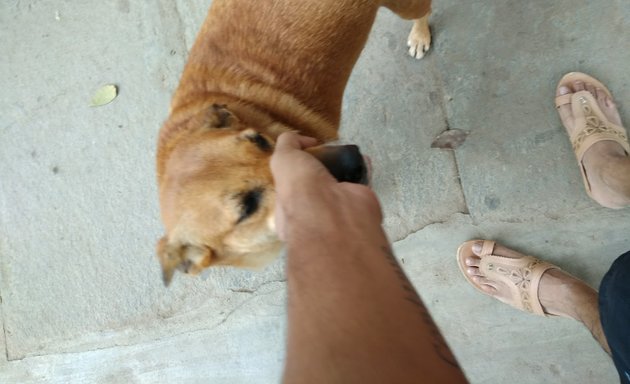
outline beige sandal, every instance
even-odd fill
[[[538,288],[542,276],[548,269],[558,269],[558,267],[530,256],[526,256],[519,258],[512,258],[492,255],[496,242],[488,240],[472,240],[464,243],[458,248],[457,255],[458,265],[466,280],[477,290],[487,295],[494,297],[481,289],[479,285],[473,281],[466,271],[468,267],[465,262],[466,257],[476,256],[481,259],[479,269],[482,275],[491,280],[502,282],[510,288],[512,300],[505,300],[495,297],[499,300],[520,310],[543,316],[555,316],[545,313],[538,297]],[[483,241],[481,254],[477,255],[472,251],[473,243]]]
[[[623,147],[627,154],[630,154],[630,147],[627,134],[624,128],[616,125],[607,120],[598,105],[597,102],[590,92],[585,90],[556,97],[555,102],[556,108],[567,104],[571,104],[572,109],[575,120],[575,124],[580,128],[570,139],[579,164],[586,190],[588,195],[593,198],[591,189],[582,160],[587,150],[597,142],[609,140],[619,143]],[[568,86],[576,81],[581,81],[585,83],[589,83],[602,90],[612,99],[610,91],[600,82],[591,76],[578,72],[572,72],[565,75],[558,84],[557,89],[563,86]]]

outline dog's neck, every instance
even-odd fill
[[[280,99],[274,102],[271,97],[262,103],[249,102],[227,94],[199,92],[195,94],[179,95],[174,100],[170,115],[160,131],[158,146],[158,179],[164,170],[164,161],[168,158],[169,154],[181,139],[204,125],[208,110],[214,105],[224,105],[241,123],[252,127],[265,134],[274,140],[282,133],[290,131],[295,131],[303,135],[316,138],[321,144],[337,140],[337,130],[335,126],[290,98],[286,100],[287,94],[280,95]],[[274,94],[273,90],[268,90],[269,95]],[[183,100],[191,100],[187,105]]]
[[[305,135],[313,137],[322,142],[326,142],[337,139],[338,123],[331,121],[329,117],[317,112],[303,103],[287,91],[266,83],[258,79],[254,80],[231,68],[214,67],[205,70],[213,73],[205,75],[212,79],[221,79],[207,82],[188,82],[187,87],[180,87],[173,97],[171,119],[182,111],[203,108],[214,103],[223,104],[242,121],[254,127],[262,129],[277,125],[281,125]],[[272,129],[268,134],[274,136],[274,130],[281,134],[283,130]]]

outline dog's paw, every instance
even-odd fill
[[[431,43],[431,34],[430,29],[428,23],[428,18],[423,18],[415,21],[412,29],[409,35],[407,44],[409,48],[408,52],[410,56],[419,59],[423,58],[425,53],[429,50]]]

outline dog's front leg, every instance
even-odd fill
[[[426,15],[419,19],[414,20],[414,24],[408,38],[407,44],[409,48],[409,55],[420,60],[429,49],[431,42],[431,35],[428,21],[430,13],[427,13]]]
[[[414,21],[414,24],[408,38],[409,54],[416,59],[421,59],[428,50],[431,43],[431,35],[428,22],[431,11],[431,0],[383,0],[382,5],[388,8],[399,16],[404,19],[410,19]]]

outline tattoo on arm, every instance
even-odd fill
[[[406,293],[404,299],[416,306],[421,319],[427,326],[430,331],[432,339],[432,344],[437,354],[440,358],[451,366],[459,368],[458,364],[436,325],[433,321],[428,311],[422,302],[416,291],[409,281],[406,275],[400,266],[389,246],[380,246],[392,268],[400,280],[402,287]]]

